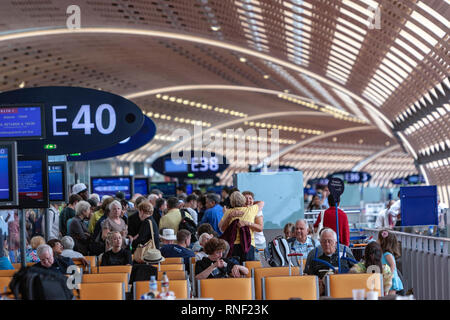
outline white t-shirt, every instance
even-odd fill
[[[265,248],[266,246],[266,240],[263,231],[259,232],[254,232],[254,234],[255,244],[256,248]],[[256,217],[263,216],[262,210],[260,210],[257,215]]]
[[[400,213],[401,202],[399,198],[393,205],[392,205],[388,211],[388,215],[389,214],[395,217]]]
[[[67,257],[70,258],[83,258],[83,255],[80,253],[76,251],[69,249],[64,249],[61,254],[61,256]]]
[[[375,227],[379,229],[384,228],[388,228],[389,226],[389,220],[387,214],[387,209],[384,209],[380,211],[379,214],[376,219],[375,226]]]

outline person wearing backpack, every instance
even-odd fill
[[[183,219],[181,212],[179,208],[179,202],[178,198],[174,197],[170,197],[167,201],[167,207],[168,211],[160,220],[159,226],[159,230],[166,229],[173,229],[176,235],[177,231],[178,233],[180,223]],[[193,220],[192,216],[186,211],[185,216],[190,219]]]

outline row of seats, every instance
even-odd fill
[[[209,279],[194,281],[195,259],[191,259],[191,283],[195,284],[193,297],[223,299],[229,300],[236,299],[248,300],[255,299],[281,299],[298,298],[312,300],[317,299],[319,290],[317,276],[300,276],[300,268],[278,267],[262,268],[260,261],[247,261],[244,265],[252,271],[246,278]],[[110,300],[112,296],[119,298],[130,290],[129,281],[132,266],[102,266],[91,269],[92,273],[83,272],[79,299],[87,299],[94,296],[100,299],[103,293],[105,299]],[[177,298],[190,298],[190,287],[182,258],[166,258],[165,263],[157,266],[164,270],[158,271],[157,279],[159,284],[165,269],[170,281],[170,289],[175,292]],[[348,274],[346,275],[332,275],[326,278],[327,284],[327,295],[336,298],[345,298],[352,297],[352,289],[366,288],[370,274]],[[133,297],[138,300],[142,294],[148,291],[150,281],[136,281],[133,286]],[[7,286],[12,276],[18,270],[1,270],[0,275],[0,291]],[[380,285],[374,285],[376,289],[382,297],[383,288],[381,274],[380,279]],[[112,290],[112,285],[102,288],[105,283],[116,283],[116,289]],[[76,289],[73,294],[78,295]],[[91,291],[95,293],[87,294]]]

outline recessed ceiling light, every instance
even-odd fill
[[[332,140],[334,142],[338,141],[337,140],[337,137],[333,137]]]
[[[23,81],[19,84],[19,88],[24,88],[25,86],[25,82]]]
[[[239,61],[244,63],[248,60],[244,57],[241,57],[240,56]]]
[[[211,26],[211,30],[216,31],[220,30],[221,27],[219,26]]]
[[[361,144],[364,142],[363,139],[359,139],[358,143]]]
[[[385,145],[388,146],[390,145],[390,141],[386,141]]]
[[[263,79],[268,79],[269,78],[269,74],[268,76],[267,74],[263,76],[265,78]]]

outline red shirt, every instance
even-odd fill
[[[339,242],[344,245],[349,246],[350,242],[350,235],[348,219],[346,213],[340,209],[338,209],[339,229]],[[323,227],[331,228],[337,233],[336,222],[336,207],[329,207],[324,213],[324,218]],[[314,225],[315,229],[319,225],[320,221],[320,215],[319,215]]]

